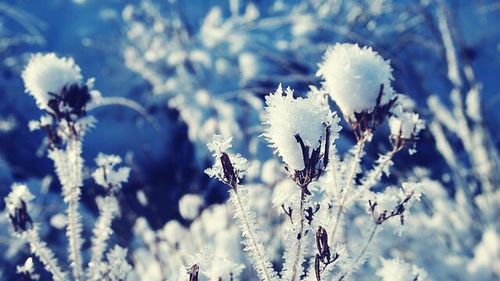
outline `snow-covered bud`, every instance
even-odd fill
[[[115,170],[115,166],[121,163],[122,161],[121,157],[114,155],[110,155],[99,153],[95,160],[98,167],[92,175],[96,183],[101,186],[112,191],[120,189],[123,183],[127,182],[129,177],[130,169],[129,167],[121,167]]]
[[[72,58],[59,58],[53,53],[43,54],[39,53],[31,56],[29,61],[22,74],[22,76],[25,86],[25,91],[34,97],[39,108],[48,111],[60,119],[77,118],[85,115],[85,108],[91,97],[89,90],[93,84],[91,79],[85,85],[82,81],[81,71]]]
[[[29,190],[27,186],[23,184],[12,184],[12,190],[4,199],[8,215],[14,227],[14,231],[18,232],[18,231],[22,232],[30,229],[34,226],[28,212],[28,205],[30,201],[34,199],[33,194]]]
[[[407,112],[402,111],[401,107],[397,107],[395,111],[393,116],[389,119],[389,123],[391,134],[391,138],[393,145],[396,149],[401,149],[406,143],[414,144],[417,139],[419,132],[425,128],[425,122],[421,119],[417,113]],[[413,154],[415,151],[414,147],[410,150],[410,154]]]
[[[316,75],[323,78],[323,88],[327,91],[343,113],[344,117],[353,127],[358,137],[361,137],[363,132],[371,131],[380,123],[384,120],[395,100],[395,95],[391,83],[393,79],[391,67],[389,61],[384,60],[381,56],[369,47],[360,47],[356,44],[337,44],[329,48],[324,55],[323,62],[319,65],[319,69]]]
[[[214,135],[212,142],[207,145],[213,156],[216,160],[211,168],[206,169],[205,173],[211,177],[217,178],[235,189],[237,185],[246,172],[247,164],[247,160],[239,154],[233,154],[226,151],[231,147],[232,137],[226,138],[220,135]]]
[[[338,136],[338,132],[341,128],[338,124],[339,120],[335,113],[331,112],[326,103],[321,100],[319,96],[313,95],[306,98],[293,98],[293,89],[287,88],[284,92],[281,83],[276,91],[266,97],[266,117],[265,124],[268,126],[264,135],[269,142],[271,147],[275,149],[275,153],[281,156],[291,174],[299,185],[305,185],[320,174],[324,169],[328,163],[328,157],[330,145]]]

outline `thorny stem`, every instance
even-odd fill
[[[237,188],[232,189],[236,199],[237,206],[240,210],[242,225],[245,229],[244,232],[248,233],[248,238],[252,244],[251,250],[252,248],[255,253],[254,253],[258,258],[258,262],[264,275],[264,280],[270,281],[272,280],[271,275],[268,271],[268,266],[265,261],[263,252],[261,253],[255,238],[255,235],[253,231],[248,222],[249,221],[246,215],[246,212],[244,208]]]
[[[357,144],[357,149],[354,156],[352,164],[351,170],[345,190],[342,192],[344,193],[339,206],[335,222],[330,237],[330,245],[334,245],[336,231],[338,227],[344,208],[347,196],[353,184],[358,166],[362,151],[363,151],[364,145],[366,141],[366,137],[362,137]]]
[[[300,213],[301,218],[300,221],[300,225],[298,234],[297,238],[298,240],[298,244],[295,256],[294,265],[293,263],[292,270],[291,281],[295,281],[297,274],[297,269],[301,260],[300,255],[300,253],[302,249],[302,241],[304,238],[304,226],[305,218],[304,211],[305,191],[308,187],[301,188],[301,190]]]
[[[65,281],[65,273],[61,272],[57,264],[53,263],[53,258],[49,257],[46,252],[45,247],[41,244],[37,234],[34,229],[30,231],[26,232],[26,238],[32,248],[32,252],[36,255],[45,266],[46,269],[53,275],[53,279],[57,281]]]

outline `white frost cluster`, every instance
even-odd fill
[[[287,88],[284,92],[280,83],[276,91],[266,97],[266,117],[265,122],[268,126],[264,135],[278,154],[291,169],[299,171],[304,169],[304,160],[302,154],[302,149],[295,136],[298,135],[309,149],[310,154],[313,149],[318,148],[325,137],[326,127],[331,125],[331,140],[336,139],[340,128],[338,124],[338,118],[319,97],[293,98],[293,89]]]
[[[47,102],[53,98],[49,93],[56,94],[60,93],[65,86],[73,84],[80,84],[82,81],[82,77],[80,67],[74,63],[73,58],[59,58],[53,53],[44,54],[39,53],[32,55],[27,65],[22,74],[22,78],[25,85],[25,91],[34,97],[39,108],[43,110],[49,109]]]
[[[126,259],[127,253],[127,249],[121,247],[117,245],[106,255],[107,261],[105,262],[100,262],[98,270],[99,270],[97,280],[105,280],[116,281],[127,280],[130,275],[132,271],[132,266],[128,263]]]
[[[99,153],[95,160],[96,163],[99,168],[96,169],[92,175],[96,183],[106,188],[111,188],[116,189],[121,187],[123,183],[127,182],[129,177],[130,169],[129,167],[121,167],[115,170],[115,166],[121,163],[122,161],[121,157],[116,155],[110,155]]]
[[[409,112],[403,112],[399,106],[394,113],[394,114],[389,120],[389,124],[391,132],[391,137],[400,137],[406,140],[415,139],[419,132],[425,128],[425,121],[419,118],[419,116],[417,113]]]
[[[384,93],[381,99],[380,105],[385,105],[394,97],[394,91],[391,85],[391,81],[393,80],[392,71],[389,61],[384,60],[381,56],[369,47],[360,47],[356,44],[337,44],[329,48],[324,55],[323,62],[319,65],[319,69],[316,75],[324,78],[323,87],[329,93],[344,115],[346,119],[355,120],[354,113],[365,112],[372,112],[376,105],[381,85],[384,87]]]
[[[7,211],[11,216],[15,216],[16,210],[21,208],[22,207],[22,203],[23,201],[26,205],[27,204],[32,200],[34,199],[34,195],[30,192],[27,186],[23,184],[13,184],[11,188],[12,188],[12,190],[4,199]]]
[[[412,281],[416,280],[420,281],[424,281],[428,280],[427,273],[423,270],[414,265],[411,265],[399,259],[381,259],[382,265],[380,269],[375,273],[385,281]]]
[[[179,201],[179,211],[181,215],[184,219],[191,220],[195,219],[198,215],[204,203],[204,201],[203,197],[197,194],[185,194]]]
[[[33,260],[30,256],[25,262],[23,265],[19,266],[16,267],[16,272],[23,275],[28,276],[32,279],[30,280],[39,280],[39,275],[35,274],[35,272]]]
[[[212,154],[216,161],[214,162],[213,166],[205,170],[205,173],[211,177],[215,177],[220,179],[224,179],[223,173],[223,169],[222,164],[220,160],[221,154],[226,153],[230,159],[237,177],[240,179],[246,174],[247,166],[247,160],[239,154],[233,154],[228,152],[228,149],[232,147],[232,137],[224,137],[220,135],[214,135],[212,142],[207,145],[209,150]]]

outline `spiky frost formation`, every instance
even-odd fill
[[[384,93],[381,99],[380,105],[385,105],[393,98],[394,94],[391,84],[393,78],[390,64],[369,47],[360,47],[356,44],[337,44],[328,48],[323,57],[323,62],[319,64],[319,69],[316,75],[324,79],[323,88],[328,92],[339,107],[346,119],[355,121],[354,113],[367,112],[372,112],[375,108],[381,84],[383,85]]]
[[[400,137],[403,139],[408,140],[415,139],[419,132],[425,128],[425,122],[421,119],[417,113],[399,111],[394,114],[389,120],[389,124],[391,132],[391,137]]]
[[[268,125],[264,135],[276,152],[291,169],[298,171],[305,169],[301,146],[295,137],[299,135],[305,145],[309,148],[309,152],[319,147],[324,138],[326,127],[330,125],[332,135],[330,140],[334,140],[340,129],[338,125],[338,119],[318,97],[296,98],[293,97],[293,90],[289,88],[283,91],[281,83],[275,92],[266,97],[266,115],[264,124]]]
[[[208,149],[216,160],[212,167],[206,169],[205,173],[211,177],[217,178],[225,183],[225,178],[222,161],[219,160],[223,154],[227,154],[230,160],[234,170],[235,175],[239,180],[246,174],[247,166],[247,160],[239,154],[233,154],[227,151],[232,147],[231,140],[232,142],[232,137],[226,137],[219,135],[214,135],[212,142],[207,145]]]
[[[130,172],[130,167],[121,167],[115,170],[115,167],[122,162],[121,157],[116,155],[110,155],[99,153],[95,160],[96,163],[99,168],[94,171],[92,175],[96,183],[101,186],[107,189],[115,190],[121,188],[122,184],[128,181],[128,179]]]
[[[25,85],[25,91],[34,97],[39,108],[43,110],[49,110],[48,103],[53,97],[49,93],[55,94],[56,95],[60,93],[64,87],[73,84],[81,84],[82,78],[80,67],[74,63],[73,58],[59,58],[53,53],[44,54],[39,53],[32,55],[22,74],[22,78]]]

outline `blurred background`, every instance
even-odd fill
[[[58,222],[53,218],[63,211],[58,193],[60,187],[43,145],[44,132],[29,132],[27,123],[41,114],[32,97],[25,94],[20,74],[31,52],[51,52],[74,58],[85,78],[96,77],[95,87],[106,97],[117,97],[113,103],[89,112],[99,120],[84,142],[84,157],[90,173],[98,152],[120,155],[132,169],[130,180],[120,194],[121,216],[113,226],[117,231],[114,239],[127,246],[132,239],[131,228],[137,217],[145,217],[153,229],[161,228],[168,220],[180,219],[177,202],[184,193],[203,194],[207,205],[225,201],[227,188],[202,173],[212,163],[206,145],[215,133],[234,136],[234,150],[249,159],[252,168],[246,181],[261,182],[262,166],[273,154],[260,136],[264,97],[281,83],[296,89],[296,94],[305,95],[310,86],[321,87],[315,74],[323,53],[330,44],[349,42],[371,47],[392,63],[396,92],[408,94],[417,112],[426,119],[432,117],[426,102],[431,95],[437,95],[446,106],[451,106],[449,95],[454,86],[448,77],[448,56],[442,22],[447,21],[459,63],[473,68],[476,81],[480,82],[485,127],[490,132],[495,150],[499,149],[500,63],[500,2],[477,0],[418,1],[374,0],[343,1],[311,0],[307,1],[195,0],[191,1],[47,0],[2,0],[0,4],[0,197],[6,196],[13,182],[28,182],[36,194],[46,194],[37,198],[43,208],[36,220]],[[432,171],[432,177],[452,186],[446,176],[450,171],[443,158],[436,152],[433,135],[424,131],[417,146],[419,153],[411,157],[406,153],[398,154],[393,180],[414,166],[425,166]],[[0,260],[5,276],[10,276],[21,259],[19,252],[27,250],[6,240],[7,234],[0,241],[0,248],[5,255]],[[93,198],[101,192],[92,180],[87,180],[83,189],[84,220],[92,221],[98,212]],[[386,126],[375,133],[375,144],[369,147],[368,158],[374,159],[380,151],[390,148]],[[42,230],[49,243],[64,242],[64,232],[48,227]],[[345,128],[338,145],[343,152],[355,142],[353,134]],[[452,143],[459,160],[462,156],[463,148],[458,141]],[[460,73],[464,88],[471,86],[464,73]]]

